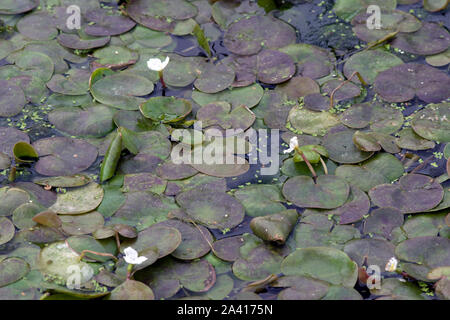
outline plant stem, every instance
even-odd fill
[[[299,148],[300,147],[295,147],[295,149],[298,153],[303,159],[307,165],[309,169],[312,174],[314,182],[315,183],[316,183],[317,175],[314,169],[309,161],[303,153]]]
[[[12,166],[10,170],[9,176],[8,179],[10,182],[14,182],[16,177],[16,167],[14,166]]]
[[[166,89],[166,85],[163,78],[163,72],[162,70],[158,72],[160,81],[161,81],[162,87],[164,89]]]
[[[326,165],[323,159],[319,156],[320,161],[323,167],[325,174],[326,175],[328,175],[328,170]]]
[[[367,84],[358,71],[355,71],[348,79],[344,81],[339,85],[331,92],[330,99],[330,109],[333,108],[334,104],[334,96],[336,92],[346,84],[351,81],[352,78],[356,75],[363,86],[367,86]]]
[[[133,266],[132,264],[128,264],[127,269],[127,280],[130,280],[132,273]]]

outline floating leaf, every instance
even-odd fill
[[[359,239],[350,241],[346,244],[344,248],[344,252],[347,253],[350,258],[357,263],[360,268],[366,264],[369,266],[374,265],[380,266],[380,268],[384,267],[386,264],[394,255],[395,246],[391,243],[383,239],[375,239],[367,238],[365,239]]]
[[[336,249],[324,247],[315,247],[313,248],[305,248],[297,250],[285,258],[281,266],[283,274],[290,276],[303,276],[310,277],[314,279],[322,280],[337,285],[342,285],[351,288],[356,284],[358,272],[357,264],[350,259],[344,252]]]
[[[0,261],[0,288],[8,285],[17,281],[21,279],[29,273],[30,267],[27,262],[20,258],[10,257]]]
[[[429,105],[425,108],[419,112],[415,114],[412,120],[411,125],[415,133],[424,138],[429,140],[433,140],[443,142],[450,142],[450,103],[443,103],[441,104],[433,104]]]
[[[39,156],[35,149],[29,144],[25,142],[21,141],[16,143],[13,148],[13,153],[16,161],[18,162],[22,162],[27,163],[32,162],[39,158]]]
[[[444,193],[442,186],[432,178],[424,175],[414,174],[410,174],[400,178],[398,184],[384,184],[376,186],[369,191],[369,195],[373,203],[380,207],[392,207],[400,209],[402,213],[413,213],[425,211],[433,208],[439,204],[442,201]]]
[[[61,223],[62,223],[61,227],[64,232],[70,235],[77,235],[90,234],[100,228],[104,226],[104,217],[99,213],[95,211],[79,215],[64,215],[60,217]]]
[[[263,83],[272,84],[278,84],[286,81],[292,78],[296,70],[293,59],[287,54],[279,51],[273,50],[262,50],[257,56],[257,79]]]
[[[287,238],[297,222],[298,216],[296,210],[290,209],[268,215],[261,217],[257,217],[251,220],[250,226],[254,234],[260,238],[267,241],[273,241],[280,244],[284,244]]]
[[[450,77],[446,74],[439,70],[426,65],[414,63],[406,63],[391,68],[379,73],[375,80],[374,87],[375,91],[385,100],[389,102],[403,102],[411,100],[417,95],[418,98],[429,103],[436,103],[446,99],[450,94]]]
[[[314,182],[313,179],[307,176],[298,176],[288,179],[283,186],[282,191],[287,200],[300,207],[309,208],[331,209],[336,208],[344,204],[348,197],[350,189],[348,184],[342,179],[336,176],[326,175],[322,175],[317,178],[317,183]]]
[[[24,93],[22,89],[18,86],[9,81],[4,80],[0,80],[0,117],[8,117],[16,115],[20,113],[26,102]]]
[[[403,214],[400,210],[393,208],[379,208],[372,211],[369,217],[365,220],[363,233],[368,234],[374,234],[379,235],[389,240],[390,240],[392,236],[391,233],[394,228],[402,226],[404,221]]]
[[[334,161],[343,164],[352,164],[361,162],[370,158],[373,154],[373,152],[367,152],[359,150],[355,145],[353,141],[353,132],[349,130],[347,130],[334,133],[329,133],[324,139],[322,144],[324,148],[328,151],[329,158]]]
[[[185,118],[192,110],[192,106],[190,101],[173,97],[154,97],[145,102],[146,103],[141,104],[139,108],[142,114],[147,118],[151,119],[152,121],[164,123],[170,123],[177,122]]]
[[[293,127],[303,133],[314,135],[324,136],[329,129],[339,124],[338,118],[334,115],[326,111],[320,112],[312,111],[305,109],[301,109],[294,106],[289,113],[288,120]]]
[[[106,152],[105,157],[102,163],[100,173],[100,181],[103,182],[113,177],[115,173],[117,165],[119,161],[122,149],[122,136],[120,132],[117,132]]]
[[[197,188],[181,193],[176,196],[176,201],[186,212],[193,220],[203,224],[210,228],[219,229],[230,229],[236,226],[242,222],[245,214],[243,206],[233,197],[225,193],[218,193]]]
[[[64,193],[59,193],[57,199],[56,203],[48,209],[59,214],[79,214],[89,212],[95,209],[99,206],[102,201],[104,193],[102,187],[95,182],[91,182],[91,183],[85,186],[78,188],[69,190]]]
[[[0,216],[10,216],[16,208],[25,203],[28,203],[30,199],[30,195],[25,191],[21,189],[17,188],[4,187],[0,189]]]
[[[423,150],[432,149],[436,146],[434,142],[423,138],[416,134],[412,128],[403,128],[399,133],[399,137],[397,141],[396,140],[397,145],[401,148],[412,150]]]
[[[12,239],[13,239],[15,232],[15,228],[13,223],[8,219],[4,217],[0,217],[0,245],[2,245],[8,242]]]
[[[259,184],[257,185],[253,185],[245,186],[241,189],[236,190],[234,194],[235,198],[239,200],[245,208],[246,214],[252,217],[264,216],[279,212],[286,208],[280,203],[284,200],[278,187],[274,185],[265,185]]]
[[[86,26],[84,30],[88,35],[100,37],[105,36],[113,36],[121,34],[126,32],[132,29],[137,23],[134,22],[126,16],[122,15],[117,15],[109,13],[108,10],[102,9],[94,9],[86,12],[85,17],[87,21],[89,21],[88,25]]]
[[[74,174],[76,175],[69,176],[49,177],[51,178],[36,179],[32,181],[35,183],[44,186],[59,187],[63,188],[72,187],[76,187],[83,186],[87,184],[93,180],[88,176],[83,174]]]
[[[111,293],[108,300],[154,300],[154,296],[153,292],[150,287],[141,282],[133,280],[126,280],[125,282],[115,288]]]

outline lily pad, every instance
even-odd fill
[[[379,235],[386,239],[390,240],[392,236],[392,232],[394,228],[402,226],[404,221],[403,214],[400,210],[393,208],[379,208],[372,211],[369,217],[365,220],[363,232],[366,234],[374,234]]]
[[[75,215],[66,215],[59,217],[62,223],[61,227],[64,232],[70,235],[78,235],[89,234],[104,226],[104,218],[99,212],[94,211],[85,214]]]
[[[249,108],[256,106],[260,101],[263,95],[264,91],[262,87],[258,84],[254,84],[246,87],[225,90],[218,93],[212,94],[203,93],[198,91],[192,91],[192,98],[195,102],[201,106],[206,106],[206,105],[217,101],[221,101],[228,102],[234,108],[239,106],[244,105]]]
[[[69,176],[49,177],[51,178],[35,179],[33,182],[40,185],[44,186],[59,187],[63,188],[72,187],[76,187],[83,186],[87,184],[93,180],[88,176],[83,174],[74,174],[76,175]]]
[[[391,68],[379,73],[375,80],[374,87],[375,91],[385,100],[389,102],[403,102],[411,100],[416,96],[423,101],[430,103],[436,103],[446,99],[450,94],[450,77],[446,74],[439,70],[429,66],[415,63],[406,63]]]
[[[448,49],[450,42],[450,34],[446,29],[435,23],[424,23],[422,27],[418,31],[411,33],[400,33],[392,42],[392,46],[412,54],[425,55],[432,55],[440,53]]]
[[[231,109],[231,105],[226,102],[220,102],[211,103],[204,106],[197,111],[196,116],[198,120],[202,121],[202,126],[207,127],[217,125],[224,129],[241,129],[244,131],[250,127],[255,120],[255,115],[250,109],[245,106],[241,106]]]
[[[203,224],[209,228],[226,230],[224,229],[230,229],[240,224],[243,220],[245,214],[243,206],[233,197],[225,193],[217,193],[204,189],[196,188],[177,195],[176,198],[177,203],[180,205],[193,220]]]
[[[30,267],[28,263],[24,259],[14,257],[10,257],[0,261],[0,288],[8,285],[17,281],[21,279],[29,273]]]
[[[343,164],[352,164],[361,162],[370,158],[373,154],[373,152],[367,152],[359,150],[356,146],[353,141],[353,132],[349,130],[346,130],[335,133],[329,133],[324,139],[322,144],[324,148],[325,147],[329,154],[329,158],[334,161]]]
[[[433,140],[443,142],[450,142],[450,103],[443,103],[441,104],[433,104],[429,105],[425,108],[416,114],[414,116],[412,120],[411,125],[415,133],[424,138],[429,140]]]
[[[15,229],[14,225],[9,219],[4,217],[0,217],[0,245],[2,245],[8,242],[12,239],[13,239],[15,233]]]
[[[296,70],[293,59],[287,54],[279,51],[273,50],[262,50],[257,56],[257,76],[258,80],[264,83],[271,84],[278,84],[286,81],[292,78]]]
[[[357,264],[350,259],[344,252],[336,249],[325,247],[315,247],[311,248],[305,248],[297,250],[285,258],[281,266],[283,274],[290,276],[304,276],[328,282],[335,285],[340,285],[351,288],[354,286],[357,280],[358,272]]]
[[[284,244],[287,238],[297,222],[298,218],[298,215],[295,209],[290,209],[268,215],[261,217],[257,217],[251,220],[250,227],[255,235],[264,240],[269,241],[273,241],[279,244]]]
[[[95,104],[90,106],[86,106],[82,108],[78,107],[65,107],[56,109],[49,113],[48,118],[51,123],[59,130],[74,136],[91,137],[101,137],[112,131],[114,128],[113,118],[115,111],[115,109],[99,104]]]
[[[1,6],[0,7],[0,14],[11,15],[23,13],[30,11],[37,7],[40,3],[39,0],[8,0],[4,2],[3,2]]]
[[[432,66],[435,67],[440,67],[445,66],[450,63],[450,49],[447,49],[445,52],[434,55],[428,56],[426,58],[426,62]]]
[[[146,103],[141,104],[139,108],[142,114],[147,118],[151,119],[152,121],[164,123],[170,123],[179,121],[185,118],[192,110],[192,105],[190,101],[173,97],[154,97],[145,102]]]
[[[66,76],[59,74],[55,74],[47,84],[47,87],[53,91],[61,94],[75,96],[82,95],[87,93],[89,89],[89,84],[90,72],[84,70],[76,69],[72,69],[68,71]]]
[[[71,34],[61,33],[57,38],[58,43],[64,47],[76,50],[86,50],[93,49],[105,46],[110,40],[110,36],[104,37],[90,37],[84,36],[83,38],[75,34]]]
[[[327,211],[325,212],[329,215],[334,215],[339,216],[339,224],[349,224],[360,220],[369,212],[370,208],[370,201],[367,195],[360,189],[354,185],[351,185],[352,181],[347,180],[350,185],[350,193],[348,198],[345,204],[335,209]]]
[[[363,267],[366,263],[368,266],[373,265],[381,266],[380,268],[384,267],[386,264],[394,255],[395,246],[391,243],[383,239],[375,239],[367,238],[365,239],[359,239],[350,241],[346,244],[344,248],[344,252],[347,253],[350,258],[357,263],[359,267]]]
[[[16,208],[25,203],[28,203],[30,199],[30,195],[25,191],[21,189],[17,188],[4,187],[0,189],[0,216],[10,216]]]
[[[269,16],[253,16],[253,17],[242,19],[234,23],[229,27],[224,36],[224,44],[227,49],[233,53],[241,55],[249,55],[258,53],[263,48],[274,49],[283,47],[295,42],[296,38],[295,30],[285,22]]]
[[[49,40],[53,39],[58,35],[58,31],[52,18],[52,17],[45,12],[34,12],[36,13],[29,14],[20,19],[16,26],[19,32],[26,37],[35,40]]]
[[[150,287],[141,282],[133,280],[126,280],[125,282],[115,288],[111,293],[108,300],[154,300],[154,296],[153,292]]]
[[[89,22],[84,31],[89,35],[94,36],[102,37],[103,36],[115,36],[126,32],[132,29],[136,24],[136,23],[127,17],[123,15],[110,14],[107,10],[101,9],[88,10],[84,16]]]
[[[164,299],[169,298],[176,294],[181,287],[194,292],[205,292],[212,288],[216,280],[216,274],[213,266],[204,259],[192,262],[181,262],[169,257],[153,265],[152,268],[148,268],[137,273],[136,272],[135,278],[148,284],[153,290],[155,295],[155,299]]]
[[[381,153],[358,165],[345,165],[339,166],[336,170],[336,175],[359,187],[363,191],[367,192],[372,188],[380,184],[392,182],[402,176],[404,172],[403,164],[394,156],[386,153]]]
[[[156,176],[152,174],[148,173],[140,173],[138,174],[129,174],[124,176],[124,181],[122,189],[122,192],[149,191],[158,194],[162,194],[166,187],[167,182]]]
[[[241,189],[236,190],[234,194],[235,198],[239,200],[245,208],[246,214],[252,217],[264,216],[279,212],[286,208],[280,203],[284,200],[278,187],[274,185],[263,185],[259,184],[255,185],[245,186]]]
[[[423,138],[415,133],[415,131],[411,128],[403,128],[399,133],[399,137],[397,141],[396,140],[397,145],[401,148],[412,150],[423,150],[432,149],[436,146],[434,142]]]
[[[104,68],[99,68],[92,73],[90,81],[90,89],[91,93],[95,99],[102,103],[119,109],[132,110],[137,110],[140,104],[146,100],[138,97],[150,94],[153,90],[154,86],[152,82],[141,76],[129,73],[115,73],[108,69]]]
[[[97,60],[93,61],[91,64],[93,68],[104,67],[115,69],[119,69],[134,64],[140,58],[138,53],[127,48],[122,46],[117,46],[111,45],[100,49],[97,49],[93,55]]]
[[[312,111],[305,109],[301,109],[294,106],[289,113],[288,120],[292,126],[300,132],[315,135],[323,136],[327,133],[329,129],[339,124],[339,119],[334,115],[329,112],[325,111],[321,112]]]
[[[64,193],[59,193],[57,199],[56,203],[51,206],[49,210],[53,211],[59,214],[79,214],[89,212],[95,209],[99,206],[102,201],[104,193],[102,187],[95,182],[91,182],[91,183],[85,186],[78,188],[69,190]]]
[[[320,88],[316,81],[310,78],[306,77],[293,77],[289,82],[277,86],[275,90],[281,92],[286,93],[287,97],[292,100],[296,100],[302,97],[306,98],[306,97],[311,95],[318,94],[322,97],[324,97],[318,93],[320,93]],[[315,111],[321,111],[319,110],[314,110]],[[314,109],[307,108],[311,110]],[[306,101],[305,104],[306,107]]]
[[[356,15],[361,12],[366,10],[369,5],[378,5],[381,9],[390,10],[394,10],[397,5],[397,0],[337,0],[334,5],[333,10],[339,18],[349,21]]]
[[[97,158],[97,148],[82,140],[62,137],[55,137],[53,138],[47,138],[38,140],[32,145],[38,153],[40,158],[39,159],[35,166],[36,171],[40,174],[48,176],[53,176],[70,175],[78,173],[90,167]]]
[[[367,83],[372,84],[375,80],[377,75],[381,72],[391,68],[398,65],[403,64],[403,61],[395,55],[380,49],[375,50],[370,50],[357,53],[351,56],[347,61],[344,66],[343,72],[348,79],[356,70]],[[353,81],[360,82],[356,77]]]
[[[230,67],[223,63],[219,63],[215,65],[213,64],[207,64],[201,68],[197,78],[194,83],[195,87],[202,92],[211,94],[219,92],[224,90],[232,85],[235,79],[235,73],[234,69]]]
[[[400,209],[402,213],[415,213],[425,211],[433,208],[439,204],[442,201],[444,193],[442,186],[432,178],[424,175],[414,174],[410,174],[400,178],[398,184],[384,184],[376,186],[369,191],[369,195],[373,203],[380,207],[392,207]]]
[[[4,80],[0,80],[0,117],[8,117],[16,115],[21,112],[26,102],[24,93],[22,89],[18,86],[9,81]]]
[[[288,201],[292,202],[299,207],[310,208],[331,209],[339,207],[345,203],[349,195],[350,187],[344,180],[336,176],[326,175],[318,176],[316,184],[309,176],[298,176],[288,179],[283,186],[282,192]]]

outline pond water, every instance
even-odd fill
[[[143,298],[176,299],[449,299],[450,236],[448,167],[450,127],[446,116],[450,114],[449,64],[429,66],[427,55],[410,52],[443,52],[449,44],[449,8],[433,12],[424,9],[422,1],[373,2],[383,7],[380,21],[394,24],[379,33],[353,32],[351,19],[364,12],[367,1],[354,1],[356,8],[345,7],[345,1],[240,1],[172,0],[164,9],[144,0],[103,2],[75,0],[41,1],[37,9],[34,0],[24,0],[32,9],[9,15],[0,3],[0,18],[3,22],[0,44],[0,81],[27,98],[18,112],[7,114],[7,108],[20,98],[0,98],[0,129],[13,128],[26,133],[40,160],[20,164],[11,147],[20,139],[17,132],[0,136],[0,153],[11,160],[0,176],[0,299]],[[216,127],[280,130],[280,170],[274,175],[261,175],[261,164],[251,164],[242,173],[236,166],[231,169],[191,167],[160,169],[169,163],[170,150],[178,143],[168,137],[176,129],[190,128],[201,114]],[[317,160],[314,165],[319,177],[313,180],[305,162],[292,162],[292,154],[283,154],[292,136],[298,136],[301,145],[327,145],[327,176]],[[321,106],[328,118],[312,119],[320,113],[306,108],[306,95],[320,94],[328,100],[340,83],[345,93],[331,109]],[[154,263],[134,273],[134,281],[128,279],[122,250],[129,244]],[[67,288],[68,275],[64,269],[71,263],[81,268],[84,262],[96,277],[77,290]],[[357,275],[359,267],[376,265],[382,270],[381,290],[370,290]],[[149,116],[138,106],[161,96],[189,100],[192,107],[186,115],[168,102],[151,105]],[[73,4],[81,8],[82,30],[77,32],[64,27],[66,6]],[[31,185],[35,180],[83,173],[91,184],[70,185],[56,181]],[[157,72],[147,70],[146,59],[172,57],[163,73],[167,88],[163,88]],[[354,70],[364,75],[376,72],[369,86],[344,81]],[[212,59],[191,33],[197,23],[207,37]],[[404,29],[370,48],[365,37],[381,39],[396,28],[396,18]],[[67,253],[62,240],[79,255],[84,250],[93,251],[79,264]],[[384,271],[385,265],[393,255],[400,261],[398,273]],[[376,64],[368,56],[350,66],[350,61],[376,49],[381,53]],[[48,217],[38,223],[33,217],[50,210],[60,225],[56,228]],[[230,111],[251,102],[255,95],[261,97],[235,118]],[[402,81],[408,74],[402,64],[417,68],[414,79]],[[273,273],[279,277],[252,289],[251,283],[265,279]],[[252,85],[265,90],[260,92],[232,93]],[[391,89],[376,77],[383,72],[392,84]],[[294,224],[285,222],[291,211],[300,215]],[[111,37],[105,44],[89,47],[88,42]],[[360,137],[357,149],[355,131],[380,134]],[[254,222],[255,216],[267,217],[282,212],[281,217]],[[409,38],[431,25],[437,30]],[[47,32],[32,31],[38,25],[50,25]],[[416,124],[425,117],[439,123]],[[412,86],[413,95],[402,100],[402,96]],[[272,243],[281,231],[287,239]],[[17,170],[13,183],[9,175],[15,164]],[[261,51],[270,52],[264,67]],[[58,72],[57,61],[68,64],[62,71]],[[114,154],[113,143],[120,138],[119,150]],[[346,111],[363,103],[365,110]],[[442,273],[438,278],[427,278],[429,272]],[[270,211],[281,203],[288,210]],[[88,28],[99,25],[98,36]],[[350,122],[337,118],[346,112]],[[442,102],[437,112],[430,104]],[[100,170],[112,171],[105,179]],[[120,233],[120,251],[115,243]],[[356,171],[361,162],[365,172]],[[179,218],[166,220],[169,213]],[[403,145],[395,139],[405,136]],[[343,143],[344,135],[354,138]],[[121,30],[129,22],[133,28]],[[419,112],[429,112],[417,120]],[[56,261],[60,268],[48,267]],[[424,82],[433,84],[421,90]],[[388,98],[401,96],[398,102]],[[439,280],[438,291],[432,286]],[[136,228],[131,231],[118,225]]]

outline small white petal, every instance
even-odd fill
[[[127,247],[124,251],[125,256],[129,258],[134,259],[138,257],[138,252],[134,249],[131,247]]]
[[[157,71],[161,71],[168,65],[170,58],[168,57],[167,56],[164,62],[157,58],[152,58],[147,61],[147,65],[150,70]]]
[[[295,135],[293,138],[291,138],[289,145],[290,145],[289,149],[285,150],[284,151],[285,155],[287,153],[289,153],[295,150],[295,148],[299,146],[298,139]]]

